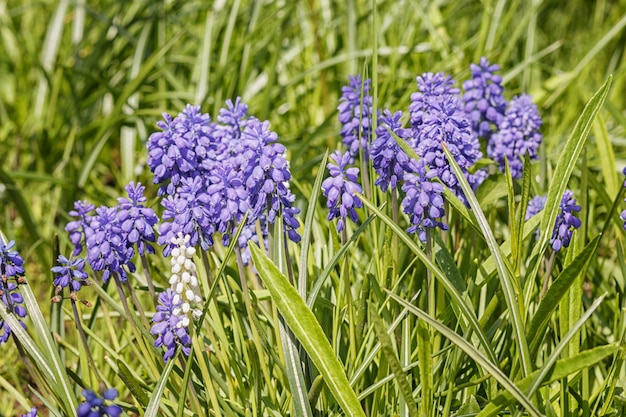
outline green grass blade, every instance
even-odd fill
[[[260,276],[272,295],[273,301],[296,337],[308,353],[337,402],[348,416],[366,417],[355,393],[350,386],[341,363],[336,356],[315,316],[311,312],[294,287],[290,285],[287,279],[271,261],[256,245],[251,242],[250,248],[254,264]]]
[[[592,304],[576,323],[569,330],[552,352],[549,357],[542,366],[537,375],[533,380],[526,394],[530,397],[532,397],[548,374],[560,355],[562,351],[566,349],[570,341],[599,306],[606,296],[607,292],[593,302]]]
[[[558,276],[550,287],[541,301],[527,329],[527,333],[530,338],[531,352],[536,352],[544,334],[544,330],[548,323],[552,314],[567,291],[581,273],[584,274],[589,261],[597,251],[601,236],[596,236],[584,249]]]
[[[612,198],[617,194],[618,190],[621,185],[617,178],[617,171],[615,160],[615,155],[607,127],[602,114],[598,114],[593,125],[594,137],[599,159],[601,162],[600,167],[606,188],[610,197]]]
[[[597,115],[607,96],[613,77],[609,76],[602,86],[587,103],[561,153],[551,180],[546,202],[543,212],[540,228],[540,239],[533,251],[532,258],[543,253],[547,247],[558,212],[560,202],[565,191],[570,177],[585,144],[589,132]],[[537,265],[531,276],[527,279],[533,279],[536,274]]]
[[[558,381],[596,364],[619,351],[620,347],[616,344],[610,344],[590,349],[571,357],[557,361],[551,371],[543,382],[543,385],[549,384]],[[476,417],[493,417],[499,415],[501,410],[515,398],[508,392],[502,392],[495,398],[490,401]],[[527,390],[540,371],[536,371],[515,383],[523,391]]]
[[[161,375],[157,383],[154,388],[147,407],[145,411],[144,417],[154,417],[158,416],[161,401],[165,388],[167,384],[169,375],[172,370],[177,359],[180,353],[180,349],[178,349],[174,356],[170,358]]]
[[[538,417],[542,415],[518,387],[493,363],[461,336],[430,316],[422,310],[410,304],[393,293],[386,291],[388,295],[405,308],[439,332],[462,350],[475,361],[477,365],[481,367],[502,385],[520,404],[524,406],[531,415]]]
[[[447,148],[442,144],[443,149],[469,204],[473,211],[482,232],[484,238],[494,259],[500,280],[502,290],[512,322],[513,329],[516,341],[518,345],[522,368],[524,372],[524,376],[528,375],[532,370],[532,364],[524,330],[524,326],[522,317],[517,300],[520,291],[515,285],[510,274],[510,268],[506,265],[505,260],[492,232],[488,222],[465,176]]]
[[[471,305],[456,288],[453,282],[434,264],[430,258],[401,227],[368,200],[361,196],[360,197],[363,203],[368,209],[385,223],[408,247],[433,274],[433,275],[442,285],[468,321],[470,326],[479,339],[487,355],[491,361],[496,362],[495,355],[487,338],[480,326]]]
[[[418,417],[418,412],[417,405],[413,397],[413,391],[401,364],[394,350],[391,339],[384,324],[382,319],[376,314],[376,305],[370,305],[370,315],[377,338],[381,344],[383,353],[393,373],[400,390],[401,395],[408,407],[409,416],[414,417]],[[425,390],[422,380],[422,392],[429,392],[429,390]],[[426,399],[422,396],[422,405]]]
[[[307,272],[309,250],[310,246],[313,221],[315,217],[316,210],[315,209],[317,205],[322,183],[326,172],[326,166],[328,158],[328,151],[326,151],[319,166],[318,173],[311,192],[304,223],[304,229],[302,235],[298,282],[298,291],[302,298],[306,300],[307,294],[306,295],[308,275]]]

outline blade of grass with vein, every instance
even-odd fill
[[[144,417],[155,417],[158,415],[161,401],[165,387],[167,384],[169,375],[172,370],[181,350],[179,348],[174,355],[174,356],[170,358],[153,390],[151,397],[145,412]]]
[[[296,337],[308,353],[335,399],[347,415],[358,417],[365,417],[365,414],[359,402],[346,377],[343,366],[335,354],[319,323],[293,286],[289,284],[287,279],[271,261],[255,244],[251,242],[250,248],[254,264],[260,276],[272,295],[273,301]]]
[[[517,299],[520,292],[512,280],[509,267],[505,264],[505,260],[492,232],[488,222],[464,174],[445,145],[442,143],[443,150],[453,171],[478,222],[484,237],[495,262],[507,307],[512,320],[512,326],[516,341],[518,345],[522,368],[525,376],[529,374],[532,370],[532,364],[526,339],[524,332],[525,328]]]
[[[370,315],[376,335],[382,347],[383,353],[393,373],[400,390],[400,392],[408,408],[408,415],[414,417],[418,417],[418,411],[410,384],[399,360],[394,350],[392,342],[383,321],[377,314],[375,305],[370,305]],[[424,388],[424,381],[422,381],[422,393],[427,392],[431,391]],[[425,406],[426,399],[422,394],[422,406]],[[430,407],[425,407],[427,411]]]
[[[556,362],[561,352],[567,348],[570,340],[579,332],[581,328],[606,297],[607,293],[605,293],[593,302],[591,306],[588,309],[581,317],[570,329],[555,348],[540,369],[537,375],[532,382],[526,393],[528,397],[532,397],[550,371],[552,367]]]
[[[312,189],[306,213],[302,238],[299,268],[298,285],[298,291],[302,298],[306,300],[307,294],[306,295],[308,275],[308,259],[311,237],[313,222],[316,211],[315,209],[317,205],[322,183],[326,169],[329,152],[327,150],[323,157],[319,167],[317,176]]]
[[[478,366],[482,367],[484,371],[490,374],[499,383],[516,399],[523,405],[530,414],[538,417],[542,415],[539,411],[516,385],[493,363],[460,335],[456,333],[437,320],[431,317],[424,311],[410,304],[398,296],[386,290],[387,294],[396,301],[443,335],[474,360]]]
[[[535,354],[544,335],[544,330],[548,323],[553,312],[554,312],[560,301],[577,277],[585,272],[589,261],[597,251],[601,236],[597,236],[582,251],[558,276],[550,287],[541,301],[537,310],[527,328],[527,334],[530,338],[528,341],[531,347],[531,353]]]
[[[533,250],[530,259],[536,258],[536,262],[527,277],[527,282],[534,280],[540,264],[540,255],[544,253],[547,247],[558,212],[560,202],[572,172],[585,145],[587,137],[596,116],[607,97],[612,81],[612,75],[610,75],[602,86],[587,103],[561,153],[551,181],[540,225],[540,240]]]
[[[587,350],[575,356],[557,361],[542,384],[545,385],[561,380],[569,376],[594,365],[622,349],[616,344],[601,346]],[[492,417],[500,415],[500,411],[515,399],[510,392],[506,391],[500,394],[489,402],[478,415],[477,417]],[[523,391],[527,390],[540,371],[538,370],[515,383]]]
[[[385,223],[408,247],[433,274],[433,275],[442,285],[446,291],[454,301],[468,321],[469,325],[476,334],[480,341],[487,355],[491,361],[496,362],[496,357],[486,336],[479,324],[471,305],[456,288],[455,286],[432,261],[430,258],[400,226],[369,201],[362,196],[359,196],[367,208]]]
[[[615,155],[608,130],[602,114],[598,114],[593,125],[594,137],[599,159],[601,162],[600,167],[606,188],[610,197],[612,197],[617,193],[620,186],[616,173],[618,172],[616,166],[615,159]]]

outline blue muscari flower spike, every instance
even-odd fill
[[[453,96],[458,97],[460,90],[455,85],[454,79],[442,72],[437,73],[425,73],[417,77],[418,91],[411,94],[410,98],[412,103],[409,106],[410,118],[411,126],[416,130],[423,122],[423,116],[431,109],[431,100],[436,97],[441,96]]]
[[[18,284],[22,283],[23,277],[25,271],[23,267],[24,262],[18,252],[13,249],[15,242],[10,240],[6,245],[0,237],[0,300],[8,310],[16,315],[21,325],[26,328],[21,319],[25,318],[27,314],[26,310],[23,305],[24,301],[23,297],[19,290]],[[0,344],[6,343],[11,335],[12,331],[10,327],[5,321],[0,318]]]
[[[129,245],[120,223],[117,218],[118,207],[110,207],[102,206],[96,209],[96,215],[92,217],[89,226],[85,230],[87,253],[87,260],[93,271],[103,271],[102,282],[107,282],[111,275],[116,273],[122,282],[126,281],[128,277],[124,266],[128,267],[130,272],[135,272],[135,266],[132,260],[134,253],[133,247]]]
[[[81,289],[83,285],[87,285],[88,274],[84,271],[85,259],[79,258],[69,259],[62,255],[59,255],[56,266],[52,267],[51,270],[55,275],[53,282],[56,288],[57,295],[62,288],[69,287],[72,293],[77,292]]]
[[[360,75],[349,77],[349,85],[342,87],[342,95],[339,100],[338,110],[339,114],[338,118],[342,126],[340,133],[347,148],[351,156],[351,163],[353,163],[354,158],[359,156],[360,151],[362,150],[364,157],[368,157],[368,147],[372,134],[372,112],[373,99],[370,94],[371,86],[371,79],[363,81]]]
[[[196,176],[201,161],[211,154],[212,149],[216,146],[212,137],[215,127],[208,114],[200,113],[200,107],[188,105],[174,120],[169,114],[163,113],[164,121],[157,122],[157,126],[163,131],[154,133],[149,137],[147,146],[149,151],[148,165],[154,174],[153,184],[161,184],[158,194],[162,195],[167,194],[171,195],[176,192],[176,188],[180,186],[182,178]]]
[[[118,211],[116,216],[122,231],[126,237],[127,245],[137,245],[139,254],[143,256],[146,252],[153,255],[156,252],[149,242],[155,242],[156,240],[154,229],[159,220],[153,209],[146,207],[142,204],[147,200],[144,194],[145,187],[138,183],[130,182],[125,188],[129,198],[118,198]]]
[[[445,144],[474,188],[479,184],[475,182],[485,178],[481,176],[474,176],[469,174],[469,170],[482,155],[480,151],[480,145],[475,134],[471,129],[469,121],[461,109],[458,97],[444,94],[435,96],[428,99],[429,107],[422,115],[422,123],[414,131],[416,152],[425,163],[428,168],[435,171],[440,180],[455,193],[464,204],[466,199],[451,168],[443,151],[441,144]]]
[[[150,332],[157,337],[154,344],[157,348],[163,346],[166,350],[164,357],[164,362],[167,362],[175,353],[178,346],[180,346],[184,354],[188,356],[190,352],[191,339],[188,332],[188,328],[181,325],[185,316],[173,314],[174,310],[182,305],[183,300],[179,298],[178,303],[174,303],[174,298],[176,294],[173,290],[168,288],[158,296],[159,303],[157,310],[153,317],[153,325]]]
[[[326,164],[331,176],[324,180],[321,187],[324,195],[327,197],[327,206],[329,209],[328,221],[338,217],[337,228],[338,233],[345,229],[345,220],[348,216],[355,224],[358,220],[356,209],[362,207],[362,201],[354,194],[362,193],[362,189],[358,182],[359,169],[355,167],[347,167],[350,163],[350,153],[347,152],[342,155],[338,150],[329,157],[333,162]]]
[[[89,226],[93,216],[89,214],[94,211],[95,206],[85,201],[76,201],[74,204],[74,210],[69,211],[69,214],[74,217],[78,217],[78,219],[67,223],[65,230],[69,232],[69,239],[74,246],[73,257],[78,255],[82,252],[84,240],[86,240],[85,235],[85,231]]]
[[[474,64],[470,65],[471,74],[472,78],[464,82],[463,86],[465,93],[463,96],[463,107],[465,112],[471,120],[473,129],[479,137],[489,140],[493,132],[499,124],[502,117],[504,116],[507,103],[503,95],[502,79],[500,75],[494,74],[500,69],[497,64],[490,64],[486,58],[482,57],[478,65]]]
[[[441,222],[440,220],[445,214],[443,194],[444,188],[442,184],[433,180],[437,174],[435,170],[427,170],[424,160],[420,159],[419,161],[411,160],[410,165],[410,171],[404,174],[404,182],[402,189],[405,193],[405,197],[402,201],[403,212],[410,216],[411,225],[406,231],[410,233],[417,233],[419,238],[422,242],[426,242],[428,229],[440,228],[442,230],[448,230],[448,226]]]
[[[380,124],[376,131],[377,137],[373,142],[370,149],[370,157],[374,168],[378,175],[374,185],[380,186],[382,191],[386,191],[388,187],[395,189],[397,185],[398,180],[402,178],[409,163],[409,158],[403,150],[398,145],[389,130],[401,139],[406,140],[411,137],[411,130],[402,128],[400,121],[402,114],[401,110],[393,113],[386,109],[381,116],[379,122]]]
[[[557,215],[551,238],[550,239],[550,244],[554,251],[558,252],[564,247],[568,247],[570,243],[573,231],[581,226],[581,221],[576,217],[574,213],[582,210],[573,196],[573,191],[566,190],[563,195],[559,207],[560,211]],[[530,201],[527,209],[526,220],[529,219],[545,207],[546,197],[535,197]]]
[[[37,408],[33,406],[29,412],[25,414],[22,414],[21,417],[37,417]]]
[[[539,131],[542,121],[536,106],[529,95],[524,94],[511,100],[508,109],[498,125],[498,131],[493,134],[487,148],[488,155],[498,163],[500,171],[505,172],[505,156],[508,160],[513,179],[522,177],[524,155],[528,151],[531,159],[537,159],[537,150],[543,137]]]
[[[210,196],[207,192],[202,177],[193,178],[183,178],[177,193],[164,198],[161,203],[165,209],[162,216],[163,221],[158,228],[159,237],[156,242],[160,245],[165,245],[164,256],[169,256],[173,248],[172,239],[180,233],[191,236],[190,246],[195,246],[199,241],[204,251],[213,245],[212,235],[216,231],[210,204]]]
[[[98,396],[95,392],[87,389],[83,390],[82,393],[86,401],[79,405],[77,411],[77,417],[102,417],[106,416],[111,417],[118,417],[122,414],[122,409],[119,405],[111,404],[106,404],[116,399],[118,395],[118,391],[112,387],[104,392],[102,397]]]

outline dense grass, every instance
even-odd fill
[[[341,415],[341,393],[355,395],[370,416],[415,415],[414,404],[427,415],[471,414],[497,399],[514,415],[525,397],[545,415],[616,415],[625,402],[623,358],[625,276],[624,235],[619,215],[622,205],[611,208],[622,188],[621,168],[626,164],[625,87],[626,1],[545,1],[379,1],[374,11],[370,1],[226,2],[207,6],[204,2],[61,2],[0,2],[0,230],[16,244],[27,264],[27,277],[60,347],[60,358],[77,384],[96,389],[98,377],[88,370],[69,307],[50,306],[52,259],[70,248],[64,228],[74,200],[87,199],[96,204],[113,204],[130,179],[151,185],[145,142],[163,113],[177,114],[188,102],[215,116],[226,100],[240,96],[250,105],[250,114],[269,120],[288,150],[304,233],[310,235],[310,247],[288,246],[297,284],[342,366],[354,394],[318,380],[321,353],[311,349],[297,329],[297,321],[277,303],[282,275],[269,264],[261,272],[262,285],[250,268],[242,275],[223,247],[211,254],[209,265],[218,285],[208,309],[204,330],[194,346],[193,366],[185,367],[176,360],[164,382],[161,415],[294,415],[296,371],[284,365],[285,331],[279,324],[277,308],[298,339],[294,355],[304,358],[303,391],[320,395],[311,403],[312,415]],[[533,95],[543,117],[544,144],[526,189],[520,182],[509,188],[503,175],[477,193],[476,216],[465,217],[463,210],[450,210],[451,233],[436,236],[431,253],[393,223],[385,194],[374,195],[359,228],[351,228],[346,246],[326,219],[327,212],[315,181],[326,150],[340,147],[336,103],[349,74],[362,73],[373,78],[378,108],[406,109],[418,75],[426,71],[445,71],[461,81],[469,77],[468,65],[483,56],[501,66],[508,98],[525,91]],[[158,355],[125,320],[115,290],[92,289],[83,296],[94,303],[99,293],[104,299],[96,310],[82,308],[92,351],[106,384],[117,387],[128,415],[143,414],[164,373]],[[556,195],[558,184],[576,191],[583,222],[571,249],[555,258],[551,276],[567,283],[540,324],[536,319],[547,261],[544,246],[510,217],[507,192],[513,190],[517,207],[523,193]],[[43,416],[47,407],[68,410],[43,381],[21,365],[15,343],[6,344],[0,362],[0,415],[19,415],[35,403]],[[157,286],[166,287],[169,262],[156,255],[150,262]],[[597,117],[582,110],[612,73],[612,86],[597,97]],[[522,244],[499,252],[495,247],[510,239],[515,230],[524,234]],[[520,267],[511,277],[513,286],[507,294],[507,261]],[[277,249],[271,256],[285,275],[289,276]],[[252,281],[252,308],[242,278]],[[148,191],[151,205],[158,208],[155,186]],[[180,397],[187,376],[195,383]],[[542,372],[541,387],[532,386],[533,377]],[[557,168],[563,154],[571,169]],[[427,289],[427,274],[434,276],[435,287]],[[572,341],[558,345],[573,327]],[[476,318],[475,330],[463,307]],[[519,322],[511,309],[518,300]],[[42,347],[46,338],[39,333],[35,338]],[[150,300],[143,288],[139,289],[143,301]],[[575,324],[589,310],[587,321]],[[524,340],[530,356],[524,359]],[[555,368],[543,366],[556,359]]]

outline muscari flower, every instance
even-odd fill
[[[85,259],[81,258],[77,258],[69,259],[62,255],[59,255],[56,266],[52,267],[51,270],[55,275],[53,282],[55,286],[55,292],[58,295],[64,287],[70,287],[70,291],[73,293],[77,292],[85,285],[87,285],[88,274],[84,271]]]
[[[189,317],[190,313],[195,318],[199,318],[202,312],[198,308],[202,302],[196,270],[196,267],[193,261],[193,257],[196,252],[195,248],[189,245],[190,236],[179,234],[179,236],[172,239],[172,244],[176,246],[171,251],[171,270],[172,274],[169,280],[171,288],[175,293],[172,302],[177,307],[172,310],[172,314],[183,317],[177,324],[178,327],[188,327],[190,322]]]
[[[500,75],[494,74],[500,69],[497,64],[490,64],[486,58],[482,57],[478,65],[474,64],[470,65],[471,74],[472,78],[464,82],[463,85],[465,92],[463,96],[463,109],[470,119],[472,123],[472,127],[479,137],[485,138],[489,141],[492,133],[499,124],[501,119],[504,115],[506,107],[506,100],[503,95],[502,79]]]
[[[622,220],[624,223],[624,228],[626,231],[626,210],[623,210],[620,216]],[[624,175],[626,175],[626,167],[624,167],[622,172],[623,172]],[[626,180],[623,182],[623,186],[626,187]],[[624,200],[625,202],[626,200],[626,199]]]
[[[566,190],[563,195],[559,206],[559,210],[550,240],[550,244],[554,251],[558,252],[564,247],[568,247],[570,243],[573,231],[581,226],[581,221],[576,217],[574,213],[582,210],[573,196],[573,191]],[[529,219],[545,207],[546,197],[535,197],[530,201],[527,209],[526,220]]]
[[[158,218],[153,209],[146,207],[142,204],[147,200],[143,193],[146,188],[139,183],[130,182],[125,188],[128,194],[128,198],[118,198],[118,210],[116,216],[122,232],[125,236],[128,245],[137,245],[139,254],[143,256],[146,252],[153,255],[156,252],[149,242],[155,242],[154,226],[158,223]]]
[[[77,256],[82,252],[83,244],[85,240],[85,229],[88,228],[93,216],[90,214],[96,207],[86,201],[76,201],[74,204],[74,210],[69,211],[69,214],[74,217],[78,217],[78,219],[67,223],[65,230],[69,232],[69,238],[74,247],[73,256]]]
[[[442,72],[437,73],[425,73],[417,77],[418,91],[411,94],[411,104],[409,105],[410,121],[413,128],[416,129],[422,124],[424,114],[428,112],[431,106],[430,102],[434,97],[445,96],[453,96],[458,97],[460,90],[454,86],[455,82],[451,77]]]
[[[118,395],[118,391],[114,388],[110,388],[103,393],[102,397],[98,396],[95,392],[87,389],[83,390],[82,393],[86,401],[80,404],[77,410],[77,417],[102,417],[106,416],[111,417],[119,417],[122,412],[122,408],[118,405],[107,403],[116,399]]]
[[[452,95],[437,95],[428,100],[430,107],[422,116],[422,124],[414,129],[416,152],[430,170],[434,170],[442,182],[453,191],[460,200],[465,203],[466,199],[444,153],[441,144],[445,144],[468,179],[473,188],[477,188],[478,182],[485,176],[473,176],[469,174],[469,170],[482,155],[480,151],[480,145],[475,134],[471,129],[469,121],[460,108],[459,99]]]
[[[0,238],[0,299],[9,312],[15,313],[22,327],[27,328],[21,319],[25,318],[27,314],[26,310],[23,305],[25,300],[19,290],[18,285],[22,282],[25,271],[23,267],[24,262],[18,252],[13,249],[15,242],[11,241],[5,244]],[[12,331],[10,327],[5,321],[0,318],[0,344],[6,343],[11,335]]]
[[[500,171],[505,172],[505,158],[508,159],[512,177],[517,178],[522,177],[523,167],[522,160],[527,150],[531,159],[537,159],[537,150],[543,137],[539,131],[542,121],[537,109],[530,96],[524,94],[511,100],[505,115],[500,121],[497,132],[493,134],[487,148],[488,155],[498,163]]]
[[[171,289],[167,289],[158,296],[159,304],[153,318],[154,323],[149,332],[157,337],[154,344],[157,348],[163,346],[166,350],[163,360],[166,362],[175,355],[176,349],[180,346],[184,354],[188,356],[190,353],[191,339],[189,335],[188,328],[178,323],[183,323],[184,317],[173,313],[182,307],[183,300],[178,297],[175,303],[176,292]]]
[[[417,233],[419,238],[422,242],[426,242],[427,238],[427,229],[432,229],[437,227],[443,230],[448,230],[448,226],[443,223],[439,220],[445,215],[443,194],[444,188],[442,184],[433,180],[437,174],[435,170],[427,170],[423,158],[418,161],[411,160],[410,166],[411,172],[404,173],[404,182],[402,189],[405,193],[405,197],[402,201],[403,210],[410,218],[411,225],[406,231],[410,233]]]
[[[183,178],[196,176],[200,162],[215,145],[212,136],[214,127],[208,114],[201,113],[199,106],[188,106],[173,119],[169,114],[163,113],[164,121],[158,121],[157,126],[163,131],[150,134],[147,146],[149,151],[148,166],[154,174],[153,184],[161,184],[158,195],[172,195],[180,185]]]
[[[363,81],[360,75],[349,77],[349,85],[342,87],[342,95],[339,100],[338,110],[339,114],[338,118],[342,126],[340,133],[347,148],[350,153],[352,163],[355,157],[362,151],[365,158],[368,158],[368,146],[372,133],[372,111],[373,100],[370,94],[371,86],[371,79]]]
[[[382,191],[386,191],[390,185],[392,189],[396,188],[398,180],[402,178],[409,162],[409,158],[403,150],[397,144],[391,132],[401,139],[406,140],[411,137],[411,130],[402,128],[400,121],[403,112],[399,111],[392,114],[389,110],[385,110],[380,118],[380,124],[376,131],[377,137],[373,142],[370,149],[370,157],[374,168],[378,175],[374,185],[380,186]]]
[[[362,201],[354,194],[362,193],[362,189],[358,182],[358,177],[359,169],[355,167],[348,167],[350,160],[350,153],[347,152],[342,155],[339,151],[335,151],[330,157],[333,162],[326,164],[331,176],[324,180],[321,186],[323,194],[327,197],[327,206],[329,209],[328,221],[338,217],[337,228],[338,233],[345,229],[345,220],[348,216],[355,223],[359,220],[355,208],[362,208]]]

